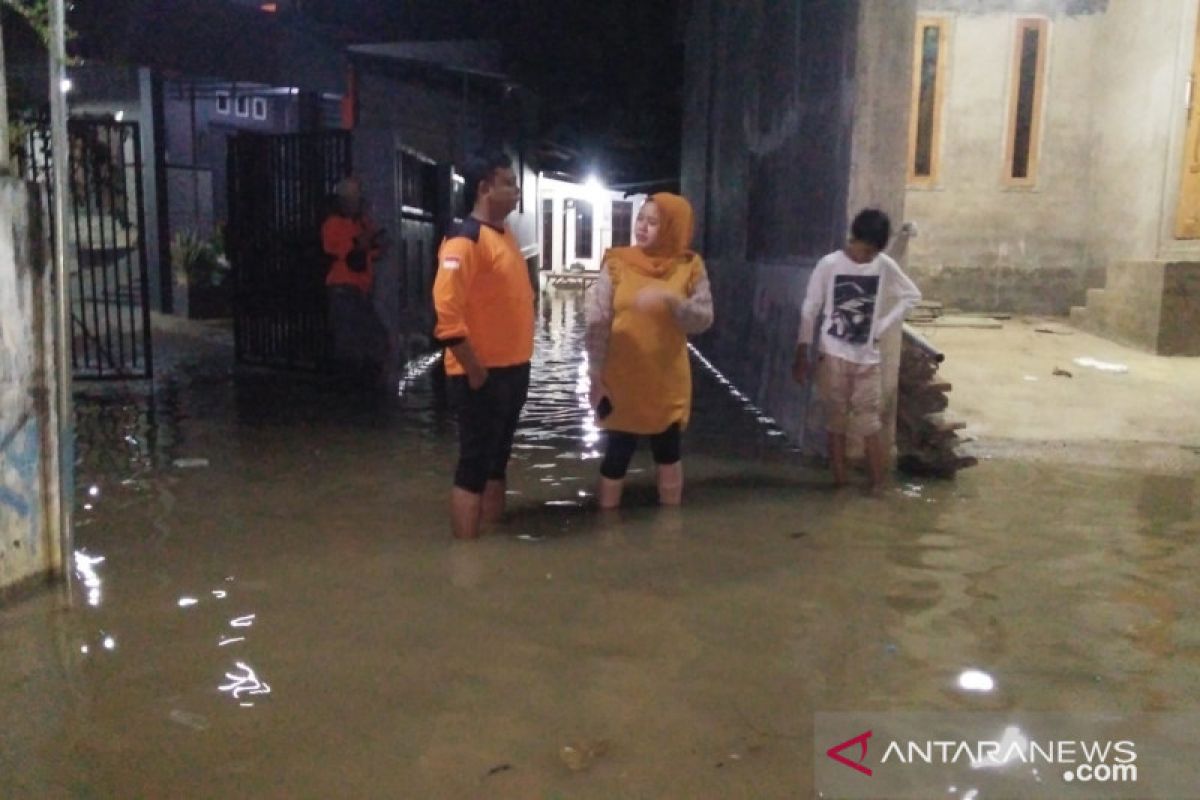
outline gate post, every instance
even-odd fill
[[[60,490],[58,417],[55,402],[58,390],[54,358],[54,304],[42,213],[33,185],[0,176],[0,217],[12,222],[0,228],[0,448],[0,599],[66,571],[70,561],[61,532],[60,506],[71,502],[65,488]]]

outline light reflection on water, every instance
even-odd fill
[[[88,503],[100,509],[100,486],[118,486],[130,492],[150,492],[171,503],[166,468],[173,462],[199,464],[199,475],[214,467],[211,451],[228,446],[228,421],[234,422],[234,436],[276,429],[295,429],[298,437],[333,429],[386,431],[395,441],[422,439],[451,450],[455,445],[453,414],[445,407],[439,352],[419,355],[400,368],[393,397],[358,396],[314,376],[259,370],[230,371],[230,352],[217,349],[209,360],[176,358],[181,365],[157,378],[152,393],[143,386],[93,387],[78,405],[77,438],[78,466],[79,506]],[[584,340],[582,293],[563,292],[544,296],[536,332],[532,386],[513,447],[517,454],[544,447],[561,461],[586,461],[600,457],[604,440],[588,401],[589,382]],[[790,451],[776,425],[693,348],[692,352],[695,395],[692,431],[686,438],[704,450],[758,457],[787,458]]]

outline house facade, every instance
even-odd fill
[[[930,297],[966,310],[1068,314],[1080,326],[1147,349],[1170,354],[1200,354],[1200,333],[1195,325],[1200,254],[1200,178],[1194,86],[1199,2],[1195,0],[996,0],[920,0],[915,28],[905,215],[919,225],[920,235],[910,244],[908,268]]]

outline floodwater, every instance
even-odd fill
[[[762,416],[698,364],[694,425],[685,439],[686,499],[682,509],[657,509],[648,452],[640,451],[624,511],[602,515],[589,506],[600,444],[585,407],[578,296],[566,294],[546,304],[539,329],[534,388],[510,473],[512,519],[476,544],[451,541],[445,509],[455,453],[454,424],[436,408],[426,361],[415,361],[399,401],[342,394],[314,380],[259,373],[231,375],[227,350],[195,360],[180,356],[151,399],[129,388],[92,390],[79,404],[76,585],[70,597],[55,589],[0,610],[0,796],[7,798],[812,798],[813,714],[819,711],[1150,711],[1195,707],[1200,673],[1200,554],[1196,474],[1167,476],[990,459],[950,483],[903,479],[881,499],[830,489],[825,473],[806,468]],[[970,669],[991,679],[964,689],[959,677]]]

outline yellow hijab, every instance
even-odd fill
[[[678,195],[666,192],[653,194],[648,200],[658,207],[660,221],[658,237],[652,246],[645,248],[635,246],[612,248],[608,253],[650,277],[661,277],[667,273],[675,260],[682,255],[695,255],[689,248],[693,234],[694,224],[694,215],[690,202]]]

